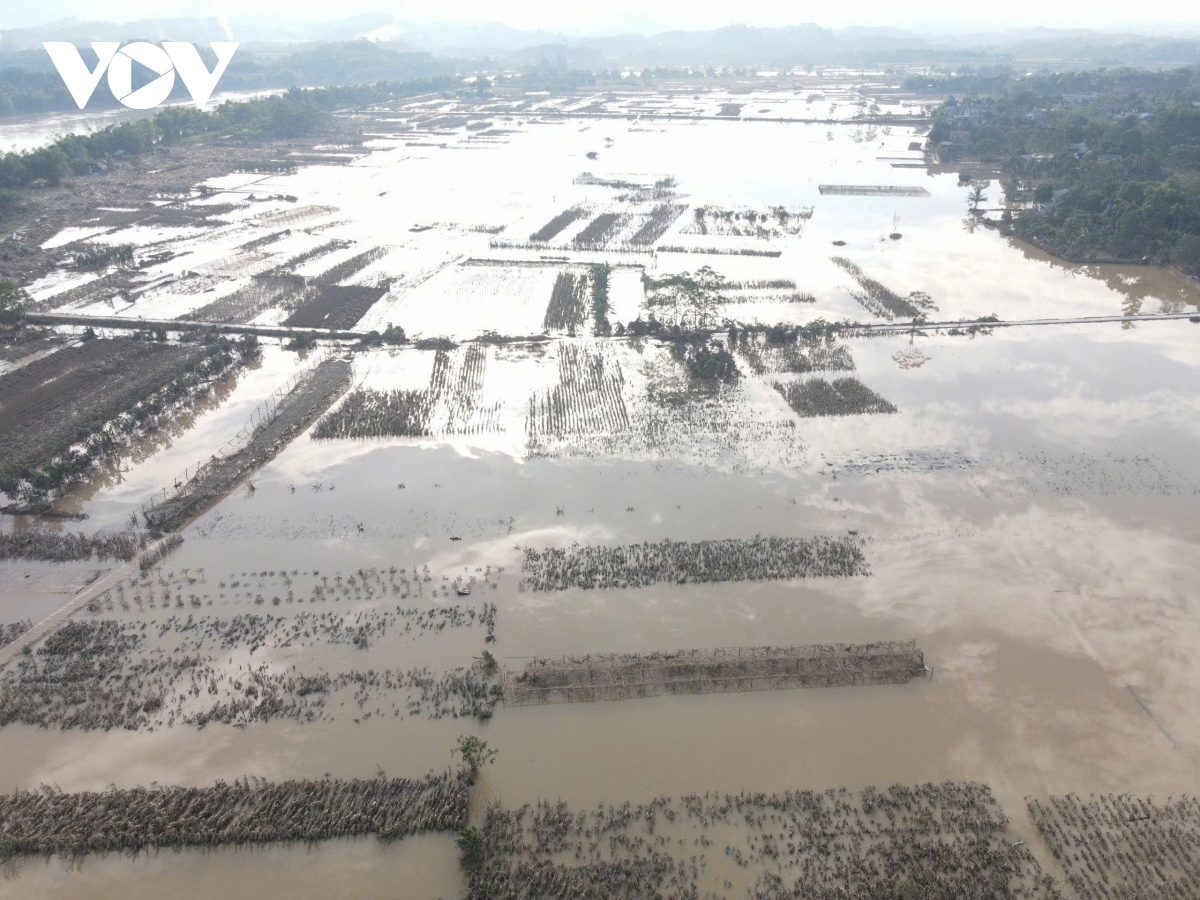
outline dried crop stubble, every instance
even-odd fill
[[[385,841],[427,831],[450,831],[464,826],[467,817],[469,784],[463,776],[448,773],[416,779],[293,780],[275,783],[248,778],[230,783],[219,781],[212,787],[175,787],[67,793],[47,786],[35,791],[19,791],[0,797],[0,858],[21,854],[79,854],[91,852],[134,852],[154,848],[321,840],[373,834]]]
[[[619,365],[600,344],[565,341],[559,344],[559,384],[530,397],[527,429],[530,446],[539,446],[545,441],[580,435],[613,434],[628,429],[629,419],[623,395],[624,378]]]
[[[1042,803],[1035,799],[1026,799],[1029,812],[1054,857],[1062,864],[1078,900],[1178,900],[1200,896],[1200,799],[1187,796],[1161,804],[1126,794],[1094,796],[1086,800],[1071,794]]]
[[[543,326],[547,331],[570,331],[582,327],[586,319],[588,303],[589,283],[586,276],[568,272],[560,272],[556,279],[544,319]]]
[[[189,363],[198,361],[204,351],[200,347],[121,339],[98,339],[60,350],[0,378],[0,476],[17,477],[28,468],[43,464],[99,431],[108,422],[158,390]]]
[[[112,558],[125,561],[132,560],[146,544],[145,534],[126,533],[89,535],[82,533],[52,533],[37,531],[29,531],[19,534],[0,534],[0,560],[14,559],[68,561],[86,560],[94,557],[101,562]]]
[[[649,245],[659,240],[684,211],[687,207],[683,204],[675,204],[670,203],[654,206],[647,219],[630,238],[629,243],[635,245]]]
[[[462,348],[436,351],[429,387],[424,390],[377,391],[369,389],[358,389],[348,396],[346,401],[319,422],[313,433],[313,439],[366,438],[389,436],[420,437],[442,435],[467,435],[500,431],[500,403],[486,403],[483,399],[483,387],[487,370],[488,347],[478,344],[470,344]]]
[[[817,536],[809,538],[763,537],[686,542],[662,541],[621,546],[575,545],[568,548],[523,548],[521,589],[540,591],[628,588],[664,583],[680,584],[754,580],[782,580],[812,577],[849,577],[870,574],[861,541],[856,538]]]
[[[831,261],[851,275],[861,288],[850,292],[863,308],[874,315],[893,321],[896,317],[915,318],[936,308],[925,294],[916,291],[907,297],[902,297],[878,281],[866,275],[862,268],[845,257],[832,257]]]
[[[627,654],[591,654],[580,657],[533,658],[519,674],[507,676],[504,683],[505,702],[516,704],[617,700],[662,695],[860,685],[901,684],[926,674],[923,658],[915,643],[894,641],[869,644],[732,648]]]
[[[1045,893],[1040,867],[1028,849],[1014,839],[1006,816],[985,784],[945,782],[875,789],[788,790],[780,793],[696,794],[575,811],[564,802],[542,801],[513,810],[489,805],[483,824],[483,864],[471,874],[470,900],[515,900],[528,897],[621,898],[661,897],[675,899],[722,896],[703,883],[712,855],[720,854],[743,871],[740,895],[763,900],[876,900],[913,897],[934,900],[1005,897],[1020,900],[1043,900]]]
[[[574,206],[556,215],[545,225],[529,236],[532,242],[545,242],[550,241],[570,225],[587,214],[586,207]]]
[[[774,382],[773,386],[797,414],[803,417],[862,415],[871,414],[890,414],[898,411],[894,405],[869,389],[857,379],[852,377],[842,377],[829,382],[821,378],[787,382]]]
[[[601,213],[585,226],[574,238],[573,244],[582,247],[602,247],[628,222],[628,215],[617,213]]]

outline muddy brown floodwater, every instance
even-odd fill
[[[78,635],[122,635],[90,658],[110,676],[88,710],[122,701],[123,728],[58,727],[69,704],[15,660],[0,676],[0,792],[52,784],[63,791],[210,784],[219,779],[419,777],[448,769],[457,737],[477,734],[499,753],[472,788],[470,822],[481,825],[489,802],[511,810],[543,800],[581,810],[657,798],[971,781],[985,783],[1044,872],[1065,879],[1025,805],[1070,793],[1167,797],[1200,790],[1200,658],[1200,327],[1178,320],[863,336],[787,351],[748,341],[728,345],[743,377],[701,389],[665,343],[556,333],[542,343],[339,350],[350,358],[353,400],[301,434],[181,532],[185,543],[149,573],[136,573],[77,614]],[[310,236],[295,223],[289,255],[346,233],[345,260],[377,245],[385,192],[414,182],[413,225],[378,262],[387,292],[364,316],[369,328],[403,323],[413,336],[470,335],[514,318],[541,331],[558,276],[529,250],[497,247],[487,210],[508,208],[472,167],[462,190],[439,192],[468,150],[517,163],[503,197],[546,195],[514,212],[514,244],[581,203],[556,246],[579,271],[605,254],[566,246],[614,203],[600,181],[677,175],[682,203],[815,208],[811,220],[776,238],[782,256],[644,252],[658,278],[710,262],[757,297],[729,302],[754,322],[868,317],[853,284],[878,284],[901,299],[926,291],[948,319],[992,313],[1015,319],[1190,310],[1198,295],[1169,272],[1055,264],[984,229],[967,232],[955,177],[892,169],[875,156],[907,148],[912,128],[869,134],[863,127],[706,121],[725,104],[707,96],[691,121],[521,120],[456,156],[435,145],[437,130],[377,138],[364,162],[216,185],[219,190],[289,191],[323,224]],[[261,897],[464,898],[470,888],[450,833],[374,840],[9,860],[0,878],[0,897]],[[684,695],[520,706],[500,703],[499,679],[520,674],[531,657],[914,641],[931,673],[904,683]],[[131,466],[78,486],[64,505],[92,518],[67,525],[21,521],[17,527],[112,529],[243,429],[259,401],[313,362],[269,345],[259,364],[228,379],[218,402]],[[68,601],[103,565],[2,564],[0,624],[35,619]],[[701,895],[742,896],[757,874],[723,857],[720,827],[709,864],[695,876]],[[746,548],[860,548],[851,566],[770,568]],[[810,402],[800,416],[784,397],[822,389],[786,387],[851,372],[873,403]],[[587,588],[620,549],[644,544],[638,558],[664,566],[628,587]],[[643,284],[624,247],[611,281],[623,322],[648,311]],[[822,196],[819,183],[925,187],[929,197]],[[421,428],[404,431],[382,412],[385,399],[422,404]],[[146,302],[165,315],[183,314],[200,294],[166,292]],[[554,578],[522,567],[550,547],[564,551]],[[582,154],[612,137],[588,181]],[[828,258],[836,252],[863,272],[857,283]],[[661,240],[688,241],[686,212]],[[740,146],[749,161],[739,170],[718,163]],[[223,254],[251,235],[237,225]],[[470,253],[500,264],[458,265]],[[904,240],[885,239],[898,215]],[[805,102],[772,95],[781,109]]]

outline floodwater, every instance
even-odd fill
[[[185,543],[155,574],[173,593],[189,576],[198,606],[99,611],[123,621],[248,613],[299,616],[296,604],[270,605],[271,581],[295,569],[302,612],[379,613],[396,607],[497,604],[496,644],[485,645],[478,628],[377,642],[367,648],[263,649],[253,661],[274,668],[465,668],[486,647],[511,670],[533,655],[916,639],[933,677],[900,685],[672,697],[498,709],[489,721],[379,715],[366,719],[331,703],[325,719],[105,732],[0,728],[0,789],[212,783],[215,779],[418,775],[447,768],[456,736],[475,732],[500,752],[477,786],[472,809],[565,798],[574,808],[670,795],[972,779],[987,782],[1046,870],[1055,873],[1024,810],[1024,797],[1125,791],[1161,797],[1200,789],[1200,718],[1194,700],[1200,571],[1200,327],[1181,320],[995,329],[990,335],[898,334],[845,340],[859,380],[899,409],[892,415],[796,418],[764,376],[749,371],[728,397],[731,416],[651,441],[553,443],[530,453],[528,398],[559,385],[566,337],[543,347],[489,347],[476,409],[501,404],[491,429],[436,430],[427,437],[315,441],[303,434],[254,476],[254,490],[237,490],[184,531]],[[406,220],[434,222],[434,197],[444,188],[442,220],[488,224],[519,220],[526,235],[595,187],[573,184],[584,148],[601,150],[591,172],[673,174],[692,203],[814,206],[814,216],[777,258],[698,255],[743,279],[789,277],[818,296],[797,317],[865,318],[827,256],[842,253],[898,292],[928,291],[946,318],[993,313],[1010,319],[1121,313],[1136,298],[1142,312],[1190,309],[1189,285],[1157,270],[1064,266],[982,228],[964,229],[964,187],[914,169],[883,170],[878,143],[907,146],[909,134],[828,141],[825,127],[765,123],[681,122],[535,124],[477,153],[524,161],[501,186],[464,157],[454,191],[439,182],[448,150],[384,149],[356,165],[276,177],[272,189],[339,207],[345,233],[364,244],[387,209],[378,193],[412,189],[388,234],[399,234],[405,260],[493,252],[480,231],[407,232]],[[0,896],[263,895],[446,898],[465,894],[451,838],[442,834],[383,846],[371,840],[289,847],[25,861],[0,880]],[[520,587],[521,547],[852,533],[864,538],[870,577],[534,593]],[[73,499],[96,523],[119,524],[177,471],[242,428],[255,403],[305,363],[272,347],[259,368],[241,374],[219,405],[115,482],[96,482]],[[652,388],[671,364],[654,342],[620,341],[609,347],[632,423],[659,421]],[[375,390],[424,389],[435,366],[433,352],[404,349],[355,353],[355,385]],[[436,595],[305,597],[314,579],[428,566]],[[429,322],[464,277],[453,270],[384,298],[399,324],[416,301]],[[823,197],[818,183],[921,183],[929,198]],[[431,327],[462,335],[473,326],[461,304]],[[442,590],[457,577],[482,579],[468,598]],[[210,664],[239,667],[245,658],[230,652]],[[666,272],[668,253],[645,258]]]

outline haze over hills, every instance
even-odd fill
[[[0,30],[0,54],[8,64],[39,65],[26,51],[39,50],[42,40],[64,40],[82,44],[98,40],[182,40],[205,43],[217,40],[241,40],[246,52],[271,56],[296,50],[287,44],[367,40],[396,53],[423,53],[463,61],[486,60],[498,66],[537,65],[544,60],[559,67],[584,68],[683,66],[820,65],[837,64],[1008,63],[1074,67],[1104,65],[1165,66],[1200,62],[1200,35],[1185,28],[1169,33],[1122,33],[1083,29],[1026,28],[1000,31],[920,32],[892,27],[854,27],[833,29],[810,23],[777,27],[728,26],[709,30],[663,32],[654,34],[584,34],[520,29],[498,24],[406,23],[380,11],[324,22],[261,17],[146,19],[122,23],[68,19],[40,26]],[[381,67],[375,77],[396,77],[379,56]]]

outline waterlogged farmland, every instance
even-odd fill
[[[299,897],[1186,897],[1198,864],[1194,838],[1200,724],[1195,705],[1200,525],[1200,289],[1171,269],[1063,264],[989,228],[1005,202],[970,203],[971,184],[927,164],[920,100],[818,75],[735,87],[418,100],[339,114],[363,139],[295,148],[40,233],[50,266],[27,280],[33,332],[3,348],[0,437],[8,441],[0,546],[0,897],[253,897],[283,889]],[[1163,838],[1153,871],[1130,861]]]

